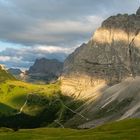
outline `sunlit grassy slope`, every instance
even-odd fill
[[[60,82],[58,81],[52,84],[40,85],[28,83],[16,80],[15,78],[4,69],[0,66],[0,127],[6,127],[19,129],[20,128],[33,128],[45,126],[50,127],[61,127],[60,122],[64,124],[67,120],[73,116],[75,114],[70,110],[75,110],[84,102],[75,100],[71,97],[66,96],[61,94],[60,89]]]
[[[73,113],[65,108],[64,107],[63,103],[74,110],[83,103],[76,101],[69,97],[62,96],[60,90],[60,84],[61,83],[57,82],[53,84],[43,85],[39,85],[31,84],[15,80],[15,78],[4,71],[0,71],[0,126],[11,127],[9,128],[0,128],[0,140],[140,140],[140,119],[134,119],[111,123],[94,129],[80,130],[76,130],[64,128],[65,129],[57,128],[45,128],[46,127],[61,127],[55,123],[56,119],[62,123],[69,119]],[[41,127],[43,126],[44,128],[30,129],[20,129],[23,128],[32,128]],[[24,105],[21,115],[17,114]],[[13,131],[13,129],[20,131]],[[24,106],[25,102],[27,104]]]
[[[61,125],[56,122],[60,122],[63,124],[75,114],[70,110],[75,110],[84,102],[75,100],[71,97],[65,96],[61,94],[60,89],[60,82],[58,81],[55,83],[44,85],[39,85],[27,83],[23,82],[12,79],[10,80],[5,80],[2,82],[0,82],[0,127],[20,128],[33,128],[45,126],[50,127],[61,127]]]
[[[2,82],[6,80],[15,80],[14,76],[13,76],[5,70],[2,69],[0,64],[0,82]]]
[[[129,120],[124,120],[119,122],[115,122],[103,125],[94,129],[80,130],[67,129],[51,128],[42,128],[34,129],[20,130],[17,132],[13,132],[13,130],[2,128],[0,130],[0,139],[5,140],[47,140],[139,140],[140,138],[140,133],[139,135],[140,129],[140,119],[133,119]]]
[[[0,113],[6,115],[6,112],[9,116],[15,108],[15,110],[20,110],[20,109],[23,105],[25,102],[27,98],[27,95],[30,95],[32,100],[32,102],[33,102],[34,99],[34,103],[35,101],[37,102],[33,104],[33,103],[32,103],[32,107],[34,104],[34,109],[33,109],[29,111],[27,107],[24,108],[24,111],[28,114],[29,112],[31,116],[32,115],[34,115],[30,113],[35,113],[34,111],[37,111],[39,108],[39,100],[41,97],[45,97],[49,99],[54,96],[56,95],[54,94],[59,92],[59,82],[58,82],[54,84],[43,85],[39,85],[31,84],[19,81],[9,80],[0,83]],[[36,103],[37,103],[37,106],[35,108]]]

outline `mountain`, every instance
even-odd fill
[[[102,23],[101,27],[96,31],[88,43],[84,43],[71,54],[68,57],[65,61],[63,70],[62,71],[63,63],[55,59],[51,60],[44,58],[36,60],[34,64],[23,76],[23,78],[29,78],[26,80],[33,82],[50,82],[57,79],[60,75],[60,82],[58,82],[46,85],[31,84],[19,81],[12,81],[16,79],[9,73],[5,69],[1,64],[0,69],[0,97],[1,101],[0,106],[0,127],[8,127],[17,129],[22,128],[51,127],[89,128],[92,128],[106,123],[112,121],[117,121],[129,118],[140,118],[140,68],[140,20],[139,9],[135,14],[131,15],[125,14],[120,14],[110,17]],[[61,91],[59,90],[61,85]]]
[[[136,13],[131,15],[125,14],[119,14],[115,16],[112,16],[105,20],[102,24],[96,31],[87,44],[83,44],[78,48],[74,52],[68,56],[64,63],[63,73],[61,77],[61,89],[64,95],[71,96],[76,100],[80,100],[86,102],[80,108],[75,111],[79,112],[70,120],[64,125],[67,126],[83,128],[89,128],[106,123],[106,122],[111,121],[119,120],[129,118],[140,117],[140,102],[139,104],[140,96],[140,90],[139,86],[140,82],[140,22],[140,7]]]
[[[13,75],[21,75],[19,74],[24,73],[19,69],[15,68],[12,68],[8,69],[8,72],[12,74]]]
[[[42,58],[41,59],[37,59],[33,65],[34,66],[31,66],[27,72],[28,77],[29,76],[28,80],[34,82],[32,81],[38,82],[36,81],[40,82],[39,81],[49,82],[54,81],[61,75],[63,66],[63,63],[58,61],[59,60],[54,59],[50,59]]]
[[[24,72],[17,68],[9,68],[7,71],[14,76],[17,80],[25,81],[29,78],[28,77],[25,72]]]
[[[7,80],[15,80],[14,76],[13,76],[9,73],[8,72],[3,65],[0,65],[0,82],[3,82]]]
[[[81,101],[77,101],[70,97],[61,94],[60,88],[60,84],[59,80],[56,82],[48,84],[34,84],[25,82],[18,80],[15,79],[11,74],[7,72],[3,66],[1,66],[0,73],[0,123],[0,127],[5,127],[12,128],[16,130],[19,128],[27,128],[48,127],[62,127],[64,122],[68,120],[74,115],[73,111],[77,109],[77,107],[78,107],[83,104]],[[23,73],[23,78],[28,78],[25,76],[29,76],[25,73]],[[57,60],[53,60],[55,65],[54,65],[54,69],[56,66]],[[42,67],[45,66],[45,62],[42,62]],[[41,59],[42,61],[47,60],[45,59]],[[50,67],[53,67],[50,63]],[[45,73],[48,70],[46,69]]]
[[[12,74],[16,79],[23,80],[23,76],[21,75],[24,75],[24,71],[23,73],[20,69],[14,68],[10,68],[9,70],[8,68],[8,72]]]

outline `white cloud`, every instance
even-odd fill
[[[115,0],[84,0],[41,0],[40,1],[36,0],[27,0],[29,1],[21,0],[0,0],[0,40],[5,40],[9,42],[12,42],[24,45],[28,45],[33,46],[31,45],[42,44],[57,45],[64,46],[68,44],[75,44],[75,42],[88,39],[96,28],[99,26],[102,20],[102,16],[105,20],[106,17],[119,13],[134,13],[138,7],[139,3],[138,1],[126,0],[119,0],[115,1]]]
[[[8,56],[0,56],[0,60],[1,62],[5,62],[10,60],[10,57]]]
[[[2,56],[1,54],[0,59],[0,61],[3,62],[12,61],[16,61],[16,62],[21,60],[22,58],[21,57],[9,56]]]
[[[26,1],[24,0],[0,0],[0,41],[5,41],[9,42],[9,44],[3,44],[0,42],[0,63],[4,63],[8,66],[21,67],[29,67],[33,63],[36,58],[44,57],[52,59],[53,58],[57,58],[60,60],[64,60],[68,54],[72,52],[76,48],[74,44],[80,44],[89,40],[92,34],[96,28],[100,26],[101,22],[107,17],[119,13],[134,13],[137,8],[138,8],[139,2],[127,0],[121,1],[123,0],[114,1],[116,0],[107,0],[109,1],[101,0],[54,0],[39,0],[41,1],[33,0]],[[21,44],[21,46],[19,45],[15,48],[16,44]]]
[[[66,48],[58,46],[36,45],[38,46],[31,47],[27,46],[29,47],[13,48],[6,48],[5,50],[1,50],[0,53],[0,62],[1,64],[5,64],[8,67],[19,67],[27,69],[28,68],[34,63],[35,59],[39,58],[43,58],[44,57],[50,59],[57,59],[61,61],[63,61],[68,55],[69,54],[77,47],[67,48]]]
[[[76,47],[72,48],[67,48],[55,46],[36,46],[34,50],[38,51],[39,52],[53,53],[63,53],[68,54],[72,52],[75,48]]]

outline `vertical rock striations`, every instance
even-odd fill
[[[102,23],[101,27],[97,29],[93,36],[87,44],[83,44],[78,48],[71,54],[69,55],[64,64],[64,71],[62,79],[62,91],[67,94],[72,94],[76,96],[85,96],[85,91],[82,95],[82,93],[85,89],[87,95],[87,90],[101,84],[104,85],[104,84],[109,85],[113,85],[120,82],[125,78],[131,76],[135,77],[135,76],[140,74],[140,18],[139,14],[140,8],[136,14],[131,15],[125,14],[124,15],[120,14],[110,17]],[[81,89],[79,94],[77,93],[77,89]]]
[[[132,15],[124,14],[125,15],[120,14],[110,17],[102,23],[101,27],[97,29],[93,36],[87,44],[83,44],[78,48],[71,54],[69,55],[64,64],[64,72],[62,78],[62,84],[61,88],[63,93],[67,95],[72,96],[76,99],[85,101],[85,103],[76,110],[78,112],[89,119],[86,120],[76,115],[64,125],[70,127],[89,128],[94,127],[98,125],[104,124],[106,122],[125,119],[128,118],[136,118],[140,117],[140,102],[140,86],[140,46],[140,9],[138,9],[137,13]]]

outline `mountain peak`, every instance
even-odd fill
[[[23,73],[20,69],[16,68],[9,68],[8,71],[10,73],[13,75],[21,75],[19,74]]]
[[[63,65],[64,64],[56,59],[51,59],[43,58],[39,58],[41,59],[36,59],[35,64],[34,62],[33,66],[30,67],[27,73],[30,78],[31,81],[36,81],[37,83],[37,80],[40,81],[42,80],[44,82],[48,82],[55,81],[60,75],[62,71]]]
[[[140,17],[140,7],[139,7],[136,13],[136,15],[139,15]]]

